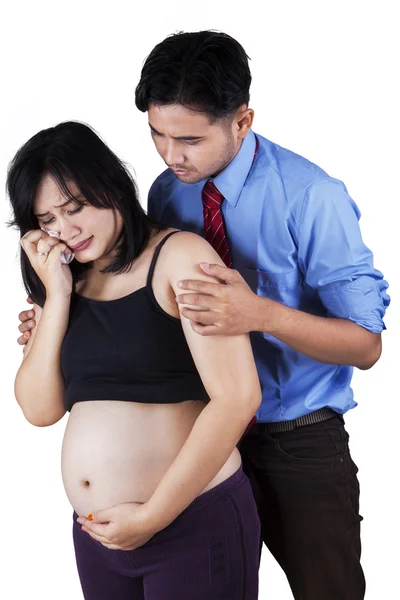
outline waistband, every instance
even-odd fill
[[[183,518],[190,515],[198,510],[208,506],[219,499],[231,492],[246,481],[247,477],[244,472],[241,465],[238,470],[225,480],[209,490],[203,493],[192,501],[192,502],[175,520],[171,525]]]
[[[263,432],[274,433],[292,431],[299,427],[319,423],[339,415],[340,414],[328,407],[326,407],[292,420],[276,422],[258,422],[253,425],[247,434],[247,435],[258,434]]]

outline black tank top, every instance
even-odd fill
[[[69,323],[62,347],[61,366],[65,382],[64,404],[69,412],[75,402],[93,400],[118,400],[143,403],[177,403],[189,400],[199,400],[208,401],[208,397],[194,363],[183,332],[180,320],[167,314],[159,305],[154,295],[151,283],[157,258],[163,245],[175,231],[167,235],[156,247],[149,271],[146,286],[118,299],[107,301],[90,300],[76,294],[72,297]]]

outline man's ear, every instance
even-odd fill
[[[235,118],[238,133],[238,137],[242,138],[246,137],[250,130],[252,126],[254,118],[254,109],[248,108],[245,104],[239,108]]]

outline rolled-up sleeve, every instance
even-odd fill
[[[362,240],[359,224],[360,212],[356,204],[349,196],[343,183],[333,179],[326,179],[313,184],[307,190],[303,203],[298,234],[299,244],[299,263],[308,285],[317,291],[329,315],[350,320],[374,333],[379,333],[385,328],[383,317],[391,299],[386,292],[388,285],[381,272],[374,268],[372,253]]]

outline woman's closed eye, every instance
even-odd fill
[[[85,205],[84,203],[81,203],[76,209],[72,210],[67,210],[66,212],[68,216],[73,215],[78,213],[82,210]],[[42,221],[42,225],[45,226],[51,224],[54,219],[54,217],[52,217],[46,221]]]

